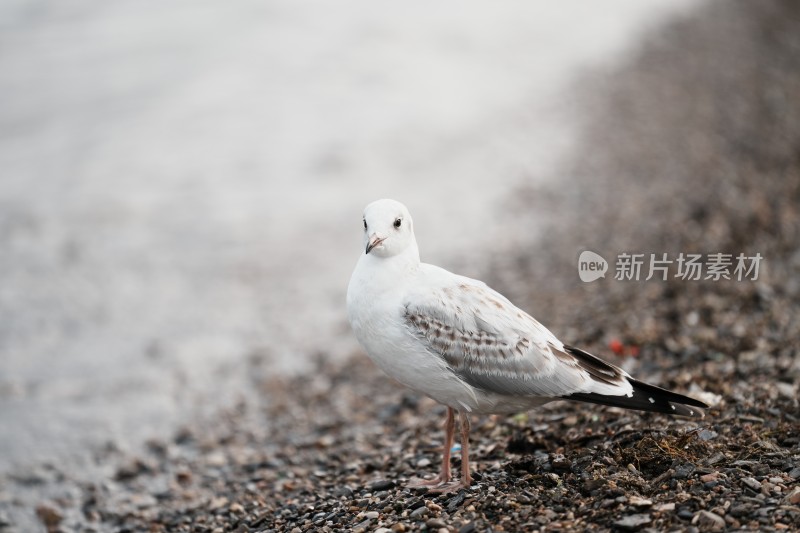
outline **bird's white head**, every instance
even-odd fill
[[[378,257],[390,257],[401,254],[412,247],[416,250],[416,243],[413,230],[413,223],[409,212],[405,205],[397,201],[388,199],[383,199],[372,202],[365,208],[363,218],[365,253]]]

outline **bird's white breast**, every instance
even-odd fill
[[[386,276],[391,269],[385,264],[378,265],[375,261],[386,261],[363,256],[353,274],[348,288],[347,303],[349,320],[357,338],[370,357],[385,373],[410,388],[454,408],[472,411],[478,409],[480,402],[473,388],[464,382],[449,369],[441,357],[428,351],[406,325],[404,299],[419,271],[404,272]]]

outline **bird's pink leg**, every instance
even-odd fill
[[[462,463],[461,468],[462,474],[460,480],[454,481],[444,480],[432,486],[428,485],[430,491],[445,493],[455,491],[464,488],[468,488],[471,484],[471,479],[469,463],[469,439],[470,423],[467,413],[459,412],[460,427],[461,435],[461,455]],[[446,456],[448,468],[448,479],[449,477],[449,451]],[[452,431],[451,433],[451,445],[452,443]]]
[[[417,479],[413,480],[407,485],[411,487],[432,487],[449,482],[451,477],[450,466],[450,456],[453,443],[455,427],[455,412],[453,408],[448,407],[446,420],[444,425],[445,433],[445,438],[442,463],[440,474],[431,480]]]
[[[469,463],[469,441],[470,423],[468,414],[461,412],[459,413],[461,434],[461,455],[462,463],[461,468],[462,472],[461,481],[461,485],[465,488],[471,486],[471,479]]]

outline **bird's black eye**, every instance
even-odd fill
[[[363,223],[364,229],[367,230],[367,223],[365,219],[364,218]]]
[[[401,226],[402,220],[401,218],[397,218],[394,222],[394,228],[399,229]]]

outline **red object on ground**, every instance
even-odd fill
[[[639,346],[635,345],[627,345],[627,346],[617,339],[612,339],[608,344],[609,347],[616,355],[621,357],[624,356],[638,357],[640,352]]]
[[[617,355],[622,355],[624,351],[624,346],[620,340],[616,339],[612,339],[609,343],[609,348]]]

